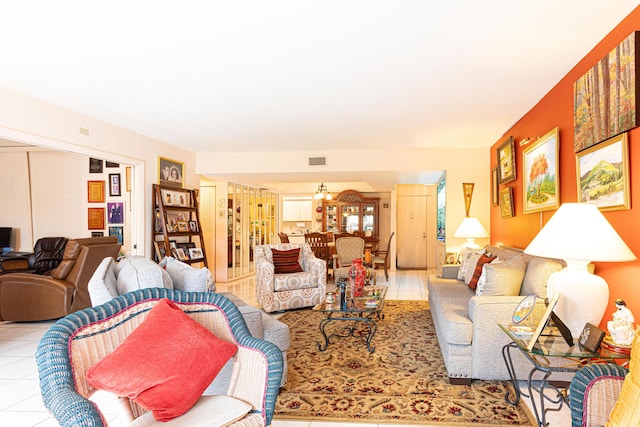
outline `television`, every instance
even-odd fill
[[[10,227],[0,227],[0,247],[2,251],[2,253],[6,252],[11,251],[12,247],[12,228]]]

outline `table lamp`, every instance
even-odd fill
[[[591,261],[610,262],[633,261],[636,257],[595,205],[587,203],[564,203],[524,250],[525,254],[560,259],[566,261],[566,268],[550,275],[547,285],[547,297],[552,296],[556,292],[561,294],[554,311],[570,330],[574,338],[579,337],[587,322],[596,326],[600,324],[608,303],[609,293],[608,285],[604,279],[588,271],[588,266]]]
[[[462,222],[456,230],[453,236],[457,238],[464,238],[468,240],[464,246],[471,249],[477,249],[481,247],[475,243],[475,238],[485,238],[490,237],[488,233],[477,218],[466,216]]]

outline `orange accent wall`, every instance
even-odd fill
[[[505,137],[496,142],[491,149],[491,169],[497,165],[496,149],[509,136],[515,137],[516,153],[516,180],[499,186],[501,190],[508,185],[513,187],[515,211],[515,217],[502,219],[499,207],[491,207],[491,243],[501,242],[511,246],[525,248],[555,211],[549,211],[523,214],[523,192],[523,148],[518,143],[528,137],[542,136],[555,127],[559,126],[560,155],[559,167],[560,185],[560,203],[577,201],[576,156],[574,152],[573,101],[573,83],[632,32],[640,30],[640,5],[632,12],[613,30],[524,116],[512,127],[505,132]],[[631,210],[603,212],[605,216],[635,254],[640,258],[640,127],[628,131]],[[613,302],[616,298],[623,298],[636,317],[636,321],[640,324],[640,261],[620,263],[596,263],[596,273],[608,281],[611,298],[600,328],[606,329],[606,323],[615,309]],[[640,64],[636,64],[637,72],[640,68]],[[640,85],[640,78],[635,82]]]

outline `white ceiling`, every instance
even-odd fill
[[[489,148],[639,3],[629,0],[467,0],[253,1],[73,0],[65,1],[5,1],[0,7],[0,85],[196,152],[302,151],[404,147],[472,146]]]

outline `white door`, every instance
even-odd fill
[[[397,264],[398,268],[417,269],[435,268],[437,259],[437,198],[431,195],[405,195],[398,197],[397,222]]]

